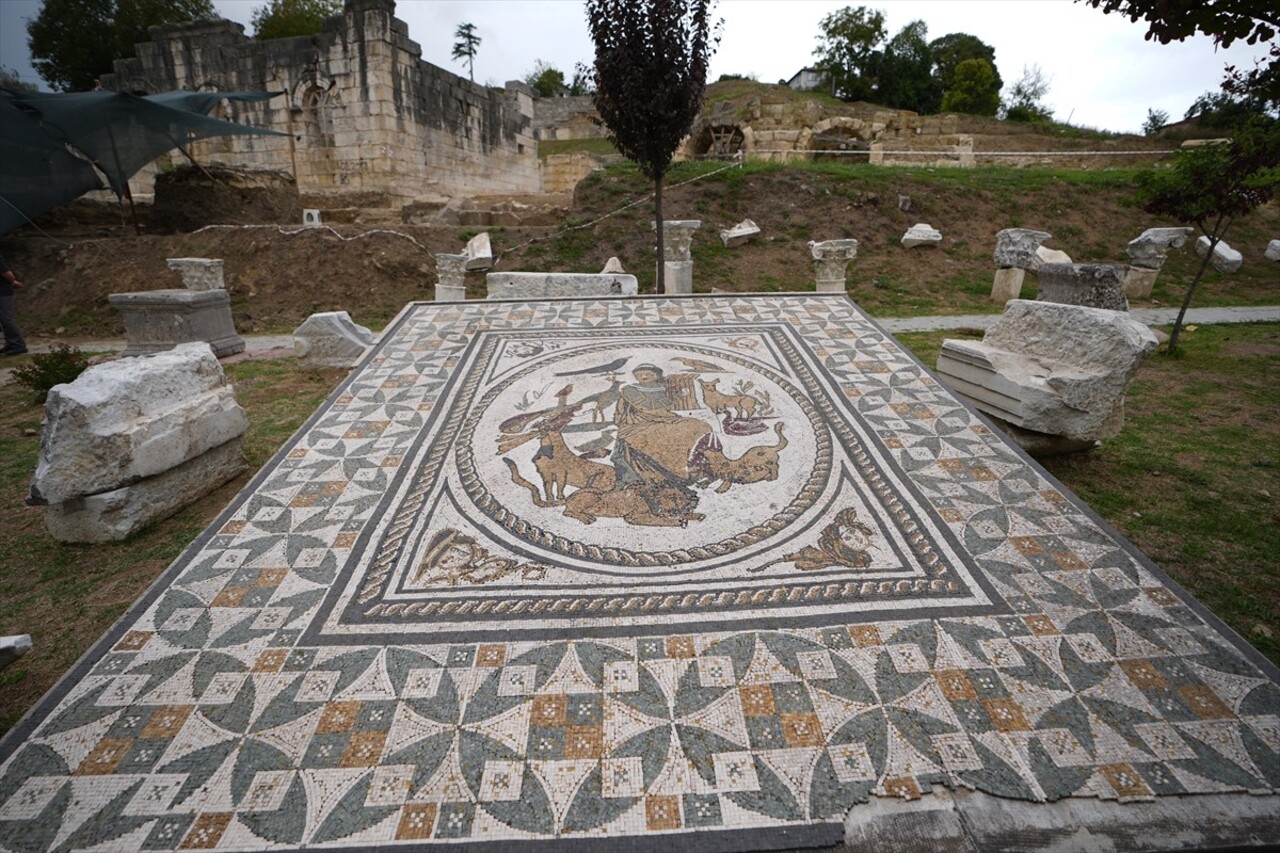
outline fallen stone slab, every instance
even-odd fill
[[[486,282],[489,299],[536,299],[570,297],[590,297],[635,296],[638,292],[638,281],[634,275],[613,273],[609,274],[522,272],[487,273]]]
[[[73,382],[53,387],[49,393],[39,459],[30,492],[30,504],[53,504],[117,488],[173,468],[243,434],[249,423],[209,345],[202,343],[180,345],[169,352],[93,365]]]
[[[760,234],[760,229],[751,219],[745,219],[731,228],[719,231],[723,245],[727,248],[738,248]]]
[[[1280,262],[1280,239],[1269,241],[1268,246],[1264,253],[1264,258],[1271,261]]]
[[[1022,429],[1089,443],[1113,437],[1122,429],[1124,392],[1144,357],[1158,345],[1151,329],[1120,312],[1059,303],[1011,300],[1001,318],[986,331],[982,342],[945,339],[936,367],[944,380],[981,410]]]
[[[293,332],[294,349],[301,365],[316,368],[326,367],[347,368],[353,366],[364,354],[373,341],[373,336],[370,330],[355,323],[346,311],[314,313]]]
[[[1040,244],[1052,237],[1051,233],[1021,228],[1009,228],[997,232],[994,259],[996,267],[1001,269],[1010,268],[1032,270],[1040,266],[1035,255]]]
[[[171,469],[114,490],[80,497],[45,507],[44,518],[48,530],[58,541],[80,543],[120,541],[154,522],[168,517],[237,476],[249,467],[242,449],[242,439],[237,437]]]
[[[494,260],[490,237],[487,231],[473,236],[468,242],[465,249],[467,260],[464,267],[465,271],[483,271],[491,269],[494,264]]]
[[[1231,247],[1224,241],[1219,240],[1214,247],[1210,263],[1217,271],[1223,274],[1232,274],[1238,271],[1243,261],[1243,257],[1241,253]],[[1197,255],[1203,258],[1209,252],[1210,239],[1203,235],[1195,241],[1195,248]]]
[[[27,653],[32,647],[32,641],[29,634],[0,637],[0,670],[14,662]]]
[[[1126,267],[1112,264],[1044,264],[1037,272],[1039,286],[1038,299],[1042,301],[1120,311],[1128,311],[1128,304],[1123,285]]]
[[[225,290],[224,263],[223,259],[187,258],[169,258],[165,260],[169,269],[178,272],[186,289],[195,291]]]
[[[1033,272],[1037,272],[1043,265],[1051,263],[1064,263],[1069,264],[1073,262],[1070,256],[1064,251],[1053,249],[1041,245],[1036,248],[1032,269]]]
[[[906,231],[900,241],[902,246],[906,248],[937,246],[942,242],[942,233],[926,223],[917,223]]]

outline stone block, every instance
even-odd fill
[[[1143,359],[1158,344],[1151,330],[1123,313],[1074,305],[1013,299],[999,320],[986,331],[982,342],[945,339],[936,368],[949,385],[983,411],[1024,430],[1058,436],[1085,443],[1113,437],[1122,428],[1124,392]]]
[[[1280,239],[1269,241],[1268,246],[1264,253],[1264,258],[1269,261],[1280,262]]]
[[[190,343],[158,355],[118,360],[91,367],[73,382],[55,386],[49,393],[39,459],[31,488],[30,503],[60,503],[73,498],[109,490],[172,468],[242,434],[249,424],[209,346]]]
[[[1031,271],[1038,272],[1039,268],[1046,264],[1053,263],[1062,263],[1069,264],[1073,262],[1068,254],[1063,251],[1049,248],[1041,245],[1036,248]]]
[[[536,299],[570,297],[636,296],[638,292],[638,283],[635,276],[622,273],[602,273],[598,274],[580,273],[506,272],[486,274],[486,283],[489,299]]]
[[[236,333],[230,307],[230,297],[226,290],[195,291],[191,290],[164,289],[159,290],[108,295],[108,302],[121,312],[128,343],[123,355],[130,356],[167,351],[182,343],[206,342],[219,358],[244,351],[246,342]]]
[[[303,225],[307,227],[318,227],[322,224],[321,219],[321,211],[318,209],[303,209]]]
[[[745,219],[731,228],[719,231],[723,245],[727,248],[736,248],[743,245],[760,234],[760,229],[751,219]]]
[[[600,274],[627,274],[620,260],[615,256],[609,258]]]
[[[1128,311],[1128,304],[1123,285],[1126,268],[1122,265],[1102,264],[1045,264],[1038,270],[1039,300],[1049,302],[1119,311]]]
[[[150,523],[166,518],[240,474],[249,467],[242,450],[241,439],[237,437],[169,470],[114,490],[75,498],[65,502],[44,507],[45,526],[55,538],[64,542],[89,543],[123,540]]]
[[[664,293],[669,294],[691,294],[693,290],[693,261],[664,261]]]
[[[1170,249],[1183,246],[1194,232],[1193,228],[1187,227],[1150,228],[1126,245],[1126,253],[1130,260],[1130,266],[1154,270],[1160,270]]]
[[[1051,233],[1020,228],[1011,228],[999,231],[996,236],[997,240],[994,255],[994,261],[997,268],[1035,269],[1037,265],[1036,250],[1041,244],[1052,237]]]
[[[471,238],[466,245],[465,252],[467,259],[464,267],[466,271],[483,271],[491,269],[494,264],[494,260],[490,237],[487,232],[483,232]]]
[[[29,634],[0,637],[0,669],[4,668],[26,654],[32,647],[32,642]]]
[[[369,329],[355,323],[346,311],[314,313],[293,332],[295,354],[303,366],[349,368],[359,360],[372,343],[373,337]]]
[[[943,239],[941,233],[926,223],[917,223],[906,231],[901,239],[901,245],[905,248],[912,248],[921,246],[930,247],[939,245]]]
[[[1131,265],[1126,270],[1122,285],[1127,299],[1145,299],[1149,298],[1158,274],[1158,270]]]
[[[169,258],[165,260],[170,270],[178,272],[186,289],[194,291],[212,291],[225,289],[224,270],[224,261],[220,259],[188,258]]]
[[[1229,246],[1226,242],[1220,240],[1214,246],[1213,255],[1209,263],[1221,274],[1231,274],[1237,272],[1242,264],[1243,258],[1241,253]],[[1203,257],[1209,252],[1210,239],[1203,235],[1195,241],[1195,249],[1198,256]]]
[[[991,295],[992,302],[1002,305],[1014,299],[1020,299],[1026,271],[1020,268],[998,268],[995,273]]]

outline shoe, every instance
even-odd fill
[[[0,350],[0,355],[20,355],[25,354],[29,351],[27,348],[15,349],[7,349]]]

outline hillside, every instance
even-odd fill
[[[755,163],[683,183],[724,166],[713,163],[682,163],[671,173],[666,194],[666,218],[702,220],[693,247],[695,290],[780,291],[813,289],[808,241],[851,237],[860,240],[859,258],[849,267],[849,295],[874,315],[996,311],[989,300],[995,232],[1014,225],[1042,229],[1055,235],[1048,245],[1066,251],[1077,262],[1124,262],[1124,244],[1147,227],[1176,224],[1153,218],[1130,204],[1133,172],[1125,170],[910,169],[820,164],[790,168]],[[305,231],[293,225],[213,228],[190,234],[135,236],[112,208],[86,218],[82,206],[0,239],[0,251],[30,285],[19,299],[20,321],[33,338],[56,332],[64,338],[124,334],[119,316],[107,302],[108,294],[180,286],[163,261],[168,257],[223,257],[237,326],[241,332],[289,331],[314,311],[348,310],[358,322],[379,328],[408,301],[434,298],[435,252],[457,252],[480,227],[383,226],[376,229],[350,225]],[[648,293],[653,287],[652,205],[645,202],[582,229],[489,227],[502,270],[598,271],[610,256],[617,256]],[[1196,304],[1280,304],[1280,269],[1261,258],[1268,240],[1280,236],[1280,211],[1274,203],[1236,224],[1227,238],[1247,258],[1239,274],[1223,277],[1211,271]],[[580,184],[566,226],[592,222],[644,195],[650,188],[633,167],[620,166],[592,175]],[[1159,304],[1177,303],[1198,259],[1187,247],[1172,254],[1152,296]],[[761,225],[762,237],[741,249],[724,250],[716,233],[746,217]],[[903,250],[898,243],[903,232],[915,222],[928,222],[945,235],[941,248]],[[483,296],[483,274],[471,275],[472,297]],[[1034,295],[1030,277],[1024,295]]]

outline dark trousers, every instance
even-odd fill
[[[26,345],[16,321],[15,304],[16,300],[14,295],[0,295],[0,328],[3,332],[5,344],[4,350],[26,350]]]

